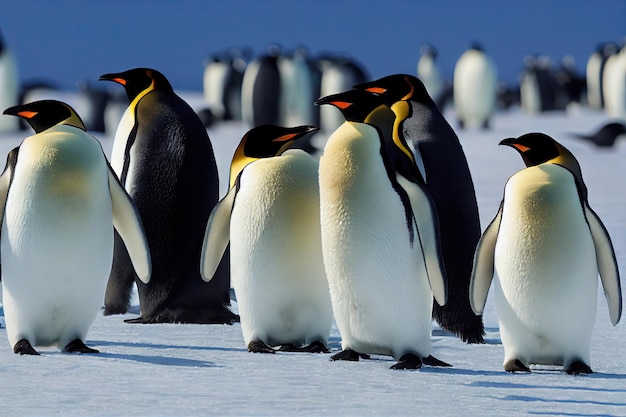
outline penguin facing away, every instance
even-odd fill
[[[99,79],[113,81],[123,85],[131,102],[120,122],[112,149],[111,164],[137,207],[143,221],[153,260],[153,272],[150,284],[141,283],[129,267],[128,255],[116,237],[113,267],[105,296],[105,314],[127,313],[133,282],[137,284],[141,313],[139,318],[126,321],[141,323],[165,322],[206,323],[231,323],[239,318],[228,309],[230,287],[227,255],[216,273],[216,277],[208,284],[202,281],[198,266],[201,256],[203,232],[210,213],[218,198],[218,175],[212,146],[205,128],[192,108],[176,94],[165,76],[154,69],[136,68],[124,72],[102,75]]]
[[[2,212],[1,248],[3,301],[8,338],[16,353],[38,355],[33,346],[55,344],[65,352],[98,353],[84,344],[86,335],[101,306],[113,255],[113,226],[117,231],[129,253],[133,268],[142,282],[149,282],[151,271],[150,254],[141,221],[130,198],[114,174],[98,141],[86,133],[83,123],[71,106],[58,101],[45,100],[5,109],[4,114],[24,118],[36,132],[9,153],[6,167],[0,178],[0,205]]]
[[[203,247],[202,270],[204,280],[210,280],[229,241],[231,246],[231,276],[238,303],[242,332],[249,352],[275,353],[271,346],[281,345],[280,350],[316,352],[326,352],[333,316],[328,285],[324,270],[320,235],[318,169],[317,160],[302,150],[285,150],[295,141],[318,129],[308,125],[289,128],[272,125],[261,125],[245,134],[233,157],[231,168],[230,190],[214,209],[208,223]]]
[[[414,163],[410,175],[396,168],[405,159],[411,159],[412,155],[405,142],[396,142],[399,152],[391,154],[383,142],[385,137],[375,125],[351,120],[365,120],[381,103],[357,100],[365,92],[354,90],[322,98],[315,103],[334,105],[347,119],[329,138],[320,161],[319,176],[323,255],[335,317],[342,339],[342,351],[332,356],[332,360],[357,360],[370,354],[392,355],[398,361],[391,369],[419,369],[423,363],[436,366],[450,366],[430,355],[431,314],[433,295],[443,306],[446,301],[446,278],[440,252],[434,206]]]
[[[467,343],[483,343],[484,332],[482,318],[475,315],[470,306],[468,293],[474,250],[481,234],[477,203],[471,174],[462,148],[456,135],[426,91],[422,81],[410,75],[396,74],[354,87],[381,95],[396,113],[395,133],[413,146],[415,151],[415,161],[423,172],[426,187],[434,199],[439,225],[442,250],[448,285],[448,303],[444,306],[434,303],[433,316],[442,328],[454,333]]]
[[[580,167],[572,153],[546,134],[531,133],[515,138],[505,139],[499,144],[513,147],[520,153],[527,167],[510,177],[506,184],[503,199],[496,217],[484,232],[476,250],[470,292],[472,307],[477,314],[482,313],[492,278],[496,307],[505,354],[504,369],[509,372],[530,372],[528,364],[561,365],[568,374],[590,373],[590,347],[597,306],[597,278],[599,272],[607,301],[612,324],[616,325],[621,318],[622,300],[619,272],[611,240],[605,227],[587,201],[587,189],[583,181]]]

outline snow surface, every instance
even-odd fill
[[[125,324],[122,319],[136,316],[139,307],[134,307],[134,314],[104,317],[100,314],[89,332],[87,344],[102,351],[97,355],[70,355],[59,352],[56,347],[38,347],[41,357],[16,356],[7,342],[4,325],[0,330],[0,416],[78,415],[85,416],[290,415],[401,415],[454,416],[460,415],[501,416],[505,415],[626,416],[626,330],[623,322],[613,329],[610,323],[606,302],[599,289],[598,313],[591,352],[591,365],[595,373],[588,376],[569,376],[555,367],[533,367],[533,374],[507,374],[502,367],[503,353],[491,293],[485,310],[486,345],[468,345],[433,325],[433,355],[452,364],[452,368],[423,368],[417,372],[389,370],[394,359],[381,356],[356,363],[329,362],[329,354],[280,353],[269,355],[247,353],[239,325],[151,325]],[[501,139],[539,130],[551,135],[569,148],[579,159],[589,191],[589,203],[604,222],[612,237],[622,275],[626,272],[626,141],[611,150],[599,150],[569,136],[569,132],[590,132],[607,120],[603,114],[582,108],[573,108],[566,112],[527,116],[515,109],[497,114],[491,131],[458,131],[472,172],[477,194],[483,230],[495,215],[506,179],[524,165],[516,151],[496,145]],[[245,130],[240,124],[221,124],[209,130],[220,169],[221,178],[225,183],[232,153]],[[31,132],[0,136],[0,159]],[[334,352],[340,350],[340,335],[334,325],[329,348]],[[94,135],[101,139],[106,152],[110,152],[113,136]],[[199,94],[188,93],[183,96],[198,107],[200,101]],[[445,114],[453,121],[453,112]]]

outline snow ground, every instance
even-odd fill
[[[507,374],[502,368],[503,348],[500,343],[497,321],[490,294],[485,313],[486,345],[467,345],[433,325],[433,355],[452,364],[452,368],[423,368],[415,373],[388,370],[394,362],[392,358],[374,356],[372,360],[355,363],[330,362],[328,354],[278,353],[274,355],[251,354],[246,351],[239,325],[130,325],[121,320],[136,315],[97,317],[88,336],[87,344],[102,351],[97,355],[69,355],[60,353],[55,347],[38,348],[42,356],[32,357],[14,355],[7,341],[4,327],[0,329],[0,415],[33,416],[64,415],[101,416],[298,415],[422,415],[455,416],[459,415],[626,416],[626,330],[623,322],[614,328],[610,324],[606,301],[599,290],[598,312],[591,353],[594,375],[570,377],[554,367],[535,367],[530,375]],[[599,150],[568,136],[568,132],[590,132],[606,120],[604,114],[574,107],[567,112],[528,117],[515,110],[498,114],[490,131],[459,131],[475,183],[483,228],[490,222],[498,207],[506,178],[524,166],[516,151],[496,145],[503,138],[535,131],[547,132],[568,147],[579,159],[588,188],[590,204],[603,220],[613,239],[622,276],[626,274],[626,158],[626,140],[611,150]],[[209,129],[222,177],[225,181],[231,155],[245,129],[237,124],[225,124]],[[0,136],[0,159],[24,137],[26,133]],[[329,349],[340,351],[340,335],[334,326]],[[112,139],[104,136],[102,145],[109,153]],[[198,99],[198,95],[188,95],[190,102]]]

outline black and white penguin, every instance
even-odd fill
[[[440,366],[450,366],[430,356],[431,315],[433,296],[443,305],[446,300],[446,280],[439,242],[436,210],[413,158],[413,154],[402,137],[381,132],[392,130],[386,121],[381,128],[369,122],[384,104],[364,91],[351,90],[322,98],[315,103],[333,105],[345,115],[346,120],[328,139],[319,166],[322,245],[326,272],[336,321],[342,337],[342,351],[332,356],[333,360],[357,360],[370,354],[391,355],[398,361],[391,369],[419,369],[423,363]]]
[[[472,127],[489,128],[491,119],[496,110],[496,103],[498,76],[496,64],[485,52],[480,45],[474,44],[460,56],[455,65],[453,79],[453,98],[456,117],[461,128]]]
[[[441,327],[456,334],[469,343],[482,343],[484,334],[482,318],[474,315],[469,303],[469,283],[472,267],[473,254],[481,233],[477,203],[471,174],[462,148],[456,135],[426,91],[422,82],[414,76],[397,74],[359,85],[356,88],[383,95],[396,114],[396,133],[408,143],[412,143],[415,153],[415,161],[422,172],[428,190],[434,199],[439,221],[442,250],[448,281],[448,303],[443,307],[435,303],[433,315]],[[405,102],[406,105],[392,107],[397,102]]]
[[[321,73],[320,96],[327,96],[340,93],[349,90],[356,84],[370,80],[367,70],[364,65],[351,56],[335,53],[324,53],[318,57]],[[321,132],[327,136],[337,129],[345,120],[341,112],[333,106],[322,106],[320,109],[320,124]]]
[[[13,52],[7,45],[0,31],[0,109],[5,109],[9,107],[14,106],[20,103],[19,98],[20,85],[17,62]],[[12,117],[0,115],[0,132],[17,131],[19,126],[19,119]]]
[[[603,87],[603,74],[607,59],[611,56],[617,53],[618,49],[619,49],[617,44],[613,42],[605,42],[600,44],[587,60],[586,69],[587,102],[590,108],[599,110],[604,108]]]
[[[253,127],[265,124],[271,124],[275,125],[280,124],[280,115],[281,82],[278,61],[281,51],[280,46],[271,46],[266,53],[254,59],[248,64],[243,77],[241,94],[241,103],[242,119],[246,126]]]
[[[504,369],[509,372],[530,372],[529,364],[559,365],[569,374],[590,373],[590,348],[597,307],[597,282],[599,273],[607,300],[612,324],[616,325],[621,318],[622,300],[619,273],[614,251],[608,232],[595,212],[590,208],[580,166],[572,153],[546,134],[531,133],[515,138],[505,139],[499,143],[512,147],[520,153],[527,167],[509,178],[505,186],[504,196],[497,215],[484,232],[477,247],[470,289],[473,310],[478,314],[482,313],[493,278],[494,296],[501,337],[505,352]]]
[[[8,339],[15,353],[38,355],[33,346],[56,345],[65,352],[94,353],[99,352],[85,345],[87,333],[101,307],[113,255],[113,226],[129,252],[133,270],[141,281],[147,283],[150,278],[150,253],[139,216],[131,200],[109,165],[99,142],[87,133],[81,119],[69,105],[51,99],[8,108],[3,114],[24,118],[36,132],[10,152],[4,172],[0,177],[0,204],[2,219],[1,242],[3,302]]]
[[[152,254],[153,264],[152,281],[147,285],[137,280],[129,266],[127,254],[117,239],[113,267],[105,298],[105,314],[126,313],[133,283],[137,283],[141,312],[141,317],[130,322],[230,323],[238,318],[227,307],[230,303],[228,261],[226,256],[212,281],[207,284],[202,281],[199,267],[204,229],[210,213],[218,199],[218,173],[211,143],[205,128],[192,108],[177,95],[164,75],[154,69],[136,68],[124,72],[102,75],[99,79],[113,81],[123,85],[131,102],[119,124],[112,149],[111,165],[135,203],[143,221]]]
[[[294,142],[318,129],[310,126],[286,127],[261,124],[245,134],[234,154],[231,166],[230,190],[214,209],[208,223],[203,248],[202,268],[204,280],[210,280],[229,241],[231,252],[231,279],[236,296],[244,340],[250,352],[275,353],[274,347],[280,345],[280,351],[326,352],[333,316],[329,291],[323,264],[320,231],[318,160],[300,149],[287,149]]]
[[[225,52],[211,55],[206,61],[203,76],[203,95],[211,113],[215,121],[241,120],[241,92],[243,77],[246,68],[249,55],[249,51],[245,49],[232,48]]]

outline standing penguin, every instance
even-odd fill
[[[346,121],[329,138],[320,161],[319,169],[322,245],[325,265],[335,317],[342,339],[342,352],[332,356],[333,360],[357,360],[370,354],[391,355],[398,361],[391,369],[419,369],[423,363],[444,366],[448,365],[430,356],[431,315],[433,295],[444,306],[446,299],[446,279],[440,251],[436,211],[409,148],[401,136],[393,135],[393,148],[384,143],[386,135],[374,125],[362,122],[382,104],[359,99],[365,92],[353,90],[319,99],[316,104],[332,104],[345,115]],[[412,161],[407,170],[399,169]]]
[[[505,139],[499,144],[513,147],[520,153],[527,167],[510,177],[505,186],[503,201],[495,218],[485,231],[477,247],[471,284],[472,307],[477,314],[482,312],[495,271],[494,294],[502,341],[505,349],[504,369],[509,372],[530,372],[528,364],[561,365],[568,374],[590,373],[590,345],[597,307],[597,279],[599,271],[609,307],[611,322],[615,325],[620,321],[622,305],[619,273],[611,240],[602,222],[589,206],[587,199],[587,191],[578,162],[568,150],[549,136],[539,133],[530,133],[517,138]]]
[[[114,81],[124,86],[130,103],[119,124],[112,150],[111,165],[135,203],[143,221],[153,260],[153,272],[151,282],[147,285],[137,280],[129,264],[128,257],[120,241],[116,240],[113,268],[105,296],[105,314],[126,313],[134,280],[137,284],[142,317],[128,321],[141,323],[160,322],[214,323],[230,323],[238,318],[227,307],[230,303],[228,261],[226,257],[210,284],[202,282],[198,266],[201,255],[203,232],[210,213],[218,198],[218,175],[212,146],[203,124],[189,105],[176,95],[164,75],[154,69],[138,68],[119,73],[102,75],[99,79]]]
[[[604,109],[607,115],[611,117],[626,120],[626,44],[615,54],[609,57],[606,62],[603,73],[603,84],[602,82],[604,105]]]
[[[281,51],[279,46],[271,46],[267,53],[251,61],[244,72],[241,90],[241,103],[242,119],[245,124],[250,127],[258,126],[264,124],[276,124],[280,123],[280,99],[282,95],[280,73],[278,67],[278,61]]]
[[[282,345],[281,350],[325,352],[332,324],[332,309],[322,256],[319,210],[318,162],[303,150],[285,150],[295,141],[318,129],[308,126],[288,128],[271,125],[263,125],[252,129],[244,136],[235,152],[231,166],[230,192],[216,206],[209,220],[203,248],[202,271],[204,280],[210,281],[229,241],[231,246],[231,276],[238,303],[244,339],[249,351],[275,353],[271,346]]]
[[[17,64],[15,57],[11,49],[8,48],[3,38],[2,33],[0,33],[0,109],[5,109],[11,106],[16,106],[19,102],[19,93],[20,87]],[[19,126],[19,119],[6,116],[0,116],[0,132],[17,131]]]
[[[453,78],[453,90],[454,106],[458,123],[461,128],[476,126],[489,129],[490,121],[496,109],[497,85],[497,70],[494,62],[484,51],[480,45],[476,44],[461,55],[455,66]]]
[[[442,250],[448,282],[448,302],[445,307],[435,303],[433,315],[441,327],[456,334],[469,343],[482,343],[484,334],[482,318],[474,315],[469,303],[468,291],[474,251],[481,233],[477,203],[471,174],[462,148],[456,135],[426,91],[422,82],[414,76],[398,74],[356,86],[357,88],[383,95],[387,103],[392,106],[396,115],[395,132],[407,142],[412,142],[415,149],[415,161],[422,172],[428,190],[434,199],[439,221]]]
[[[87,134],[80,118],[71,107],[62,102],[46,100],[9,108],[3,114],[18,116],[26,120],[36,132],[9,153],[6,167],[0,178],[0,206],[2,210],[1,248],[3,301],[8,340],[16,353],[38,355],[33,346],[57,344],[64,352],[95,353],[99,351],[85,346],[86,335],[101,306],[113,255],[113,225],[127,247],[134,269],[143,283],[150,279],[150,255],[140,220],[130,198],[109,166],[99,142]]]
[[[429,44],[425,44],[420,49],[421,54],[417,66],[417,76],[423,83],[428,93],[435,103],[439,103],[444,93],[444,82],[436,62],[438,53],[435,47]],[[443,110],[443,108],[440,104],[439,108]]]
[[[609,57],[617,53],[619,48],[615,42],[607,42],[599,45],[596,49],[589,57],[586,66],[586,74],[587,100],[589,107],[599,110],[604,107],[603,86],[603,74],[606,63]]]

